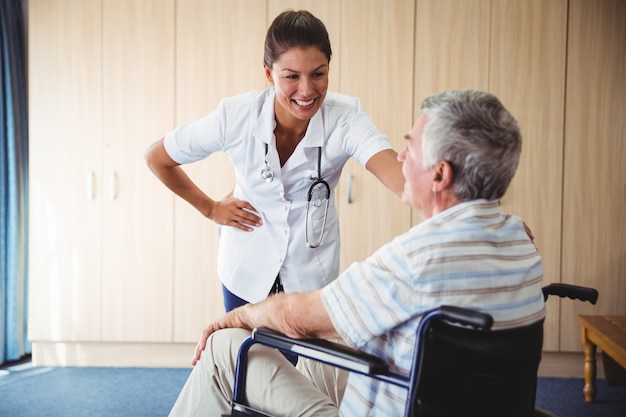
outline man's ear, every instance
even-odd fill
[[[269,68],[265,63],[264,65],[264,70],[266,78],[273,86],[274,83],[273,78],[273,74],[271,68]]]
[[[433,191],[440,192],[451,186],[453,179],[453,171],[451,165],[446,161],[441,161],[437,163],[433,170]]]

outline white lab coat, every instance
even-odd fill
[[[248,93],[223,100],[215,111],[203,118],[183,125],[165,136],[165,149],[176,162],[183,164],[198,161],[217,151],[224,151],[233,163],[236,177],[235,197],[248,202],[258,210],[264,224],[249,233],[232,227],[220,226],[218,258],[218,274],[226,288],[239,297],[250,302],[258,302],[266,297],[279,273],[286,292],[301,292],[320,288],[337,277],[339,270],[339,227],[336,210],[334,192],[344,165],[350,157],[355,157],[363,167],[372,155],[391,147],[388,137],[381,134],[364,112],[358,99],[329,92],[321,108],[310,121],[306,134],[291,156],[281,169],[275,142],[274,88]],[[322,150],[321,173],[332,189],[322,247],[308,248],[305,242],[305,218],[308,189],[317,175],[318,147]],[[309,214],[315,224],[309,228],[309,240],[315,242],[318,238],[324,213],[324,205],[315,209],[312,204]],[[267,161],[274,171],[275,179],[269,183],[261,180],[261,171],[265,165],[265,144],[268,144]]]

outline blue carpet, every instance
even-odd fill
[[[146,417],[167,416],[191,370],[187,369],[113,368],[80,368],[76,367],[58,368],[29,368],[0,377],[0,417],[76,417],[80,416],[93,417]]]
[[[166,416],[175,401],[191,370],[164,368],[157,369],[145,368],[79,368],[75,367],[59,368],[33,367],[26,364],[10,368],[8,372],[0,369],[0,417],[76,417],[80,416],[97,417],[151,417]],[[596,403],[586,404],[582,395],[583,379],[539,378],[536,405],[561,417],[626,417],[626,387],[609,387],[604,380],[598,380],[598,393]]]
[[[538,378],[536,402],[537,407],[547,410],[560,417],[626,417],[626,386],[618,386],[610,387],[603,378],[596,381],[597,393],[595,403],[586,403],[582,392],[585,380],[576,378]]]

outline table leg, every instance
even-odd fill
[[[584,351],[584,374],[585,384],[583,390],[586,402],[594,402],[597,391],[595,383],[596,383],[596,345],[589,341],[587,337],[587,329],[583,326],[582,333],[582,339]]]

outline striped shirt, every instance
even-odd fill
[[[494,330],[522,326],[536,322],[546,316],[541,287],[543,269],[540,255],[526,233],[522,220],[515,216],[501,213],[498,201],[477,200],[458,204],[419,224],[382,247],[365,261],[353,264],[336,280],[322,289],[322,301],[336,330],[349,345],[384,358],[390,363],[392,371],[409,376],[416,337],[416,330],[422,314],[429,309],[445,304],[469,307],[491,314],[494,319]],[[341,416],[403,416],[407,394],[406,390],[362,376],[352,374],[339,410]]]

